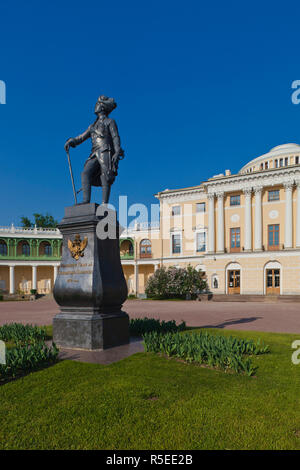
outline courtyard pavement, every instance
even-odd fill
[[[172,301],[127,300],[122,309],[127,312],[131,318],[148,317],[164,320],[175,320],[180,323],[183,319],[189,326],[220,328],[238,330],[252,330],[274,332],[300,333],[300,303],[225,302]],[[54,316],[60,311],[54,300],[39,300],[35,301],[0,302],[0,324],[12,322],[30,323],[40,325],[50,325]]]

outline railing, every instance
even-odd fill
[[[147,222],[135,223],[134,226],[130,226],[126,228],[123,229],[125,230],[121,233],[120,237],[124,237],[127,234],[134,232],[140,231],[144,231],[159,230],[160,226],[159,220],[155,222]]]
[[[61,232],[56,228],[49,228],[35,227],[37,226],[30,228],[20,227],[16,227],[12,224],[11,226],[0,226],[0,233],[7,233],[12,234],[14,233],[28,235],[38,234],[42,234],[61,235]]]
[[[121,252],[120,256],[121,260],[133,260],[134,258],[134,254],[132,253],[133,254],[128,253],[124,253],[122,254]]]

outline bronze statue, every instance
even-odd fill
[[[95,108],[95,114],[98,116],[94,123],[90,125],[86,131],[77,137],[68,139],[65,144],[65,149],[68,154],[69,147],[75,147],[89,138],[92,140],[92,151],[84,166],[84,169],[81,175],[82,182],[83,200],[82,204],[89,203],[91,198],[91,186],[102,186],[102,203],[107,204],[109,200],[110,190],[113,183],[118,173],[118,166],[119,160],[124,158],[124,152],[121,148],[117,126],[114,120],[108,117],[109,115],[117,106],[116,102],[111,98],[101,95],[98,99]],[[76,193],[73,184],[74,194]],[[77,202],[76,195],[75,196],[75,202]]]

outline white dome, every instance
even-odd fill
[[[245,173],[248,169],[253,169],[253,171],[258,171],[261,163],[277,158],[275,157],[300,155],[300,145],[293,143],[287,143],[274,147],[268,152],[252,160],[242,167],[239,173]]]

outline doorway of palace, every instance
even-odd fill
[[[236,270],[228,270],[228,294],[240,294],[240,270],[234,269]]]
[[[280,293],[280,269],[266,269],[266,295],[279,295]]]

